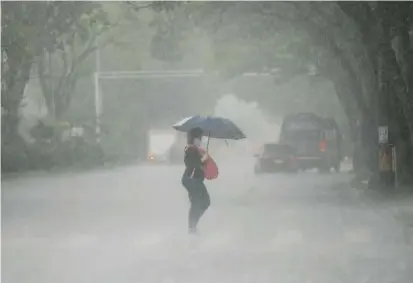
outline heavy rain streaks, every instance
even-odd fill
[[[413,276],[413,204],[412,199],[413,137],[413,63],[411,59],[413,6],[408,2],[247,2],[51,2],[14,2],[2,2],[2,281],[9,283],[101,282],[184,283],[274,282],[285,283],[410,283]],[[198,202],[202,178],[208,175],[208,156],[201,150],[206,148],[219,167],[219,178],[204,181],[212,201],[195,230],[188,222],[189,201]],[[212,137],[219,131],[220,138],[197,140],[198,136],[176,131],[171,125],[193,115]],[[228,134],[231,123],[236,125],[247,138],[239,140]],[[193,146],[192,158],[188,156],[187,142]],[[204,123],[214,120],[214,127]]]

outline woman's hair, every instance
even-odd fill
[[[189,144],[193,144],[195,138],[202,138],[203,132],[201,128],[197,127],[190,130],[187,134],[187,143]]]

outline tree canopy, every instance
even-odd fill
[[[98,21],[102,16],[99,3],[93,2],[83,2],[79,3],[71,2],[4,2],[2,7],[2,107],[11,115],[16,116],[18,111],[26,83],[29,79],[30,74],[35,58],[45,52],[52,52],[56,50],[61,50],[66,46],[71,44],[75,37],[85,39],[88,35],[88,28]]]
[[[412,2],[328,2],[224,2],[214,3],[199,2],[181,5],[176,10],[185,10],[187,17],[194,27],[199,27],[207,31],[212,40],[215,53],[215,63],[223,72],[233,76],[247,71],[261,71],[276,70],[274,77],[279,77],[281,81],[303,74],[324,77],[332,82],[336,93],[347,115],[355,137],[360,130],[366,154],[365,161],[372,171],[377,171],[377,126],[382,125],[389,126],[391,142],[397,144],[408,144],[412,154],[413,112],[413,95],[412,90],[413,74],[412,45],[411,38],[413,23]]]
[[[310,99],[306,100],[297,93],[290,97],[274,94],[269,91],[243,91],[245,98],[259,101],[269,108],[277,109],[277,105],[285,103],[305,103],[330,99],[329,94],[334,92],[343,108],[353,133],[353,139],[359,139],[360,125],[363,129],[361,137],[367,153],[364,161],[374,170],[374,159],[378,125],[388,125],[392,142],[408,144],[409,152],[413,152],[412,140],[413,132],[413,50],[412,44],[413,16],[413,5],[409,2],[175,2],[156,1],[152,2],[101,3],[91,2],[2,2],[2,111],[7,129],[14,131],[24,91],[31,75],[38,74],[49,111],[57,118],[63,116],[78,98],[76,88],[81,78],[93,71],[93,60],[90,55],[95,53],[97,46],[101,47],[102,69],[106,64],[114,68],[135,70],[149,67],[161,69],[180,68],[202,68],[222,81],[228,82],[247,72],[267,72],[281,93],[284,85],[302,85]],[[204,105],[212,102],[217,96],[208,96],[201,101]],[[312,107],[326,108],[325,103],[315,103]],[[249,85],[258,85],[260,80],[256,79]],[[149,98],[140,97],[147,103]]]

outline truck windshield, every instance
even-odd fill
[[[322,134],[321,131],[317,130],[295,130],[293,131],[286,131],[284,135],[286,139],[298,139],[315,140],[319,140],[322,138]]]

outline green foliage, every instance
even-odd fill
[[[101,48],[102,70],[127,70],[152,69],[203,68],[209,71],[219,70],[219,78],[228,82],[244,72],[272,72],[271,81],[277,87],[265,89],[259,78],[247,79],[236,92],[251,100],[256,100],[279,114],[284,110],[306,108],[343,120],[341,109],[329,106],[341,103],[352,126],[361,113],[372,116],[377,94],[383,92],[382,86],[389,86],[391,112],[402,112],[396,123],[412,131],[412,77],[411,42],[408,35],[413,20],[410,14],[413,5],[398,3],[394,5],[362,2],[299,2],[179,2],[155,1],[149,2],[106,3],[90,2],[2,2],[2,103],[7,113],[17,113],[23,91],[33,62],[38,62],[44,92],[50,109],[53,101],[56,113],[63,113],[73,104],[89,104],[78,111],[90,112],[82,116],[92,118],[93,86],[76,89],[80,78],[94,69],[94,63],[90,56],[95,50],[98,36]],[[108,107],[116,114],[122,108],[122,117],[104,117],[111,123],[109,131],[117,131],[115,147],[124,142],[126,152],[133,147],[133,142],[122,141],[122,135],[133,132],[130,121],[141,125],[129,140],[139,140],[148,124],[144,119],[147,114],[156,112],[156,97],[150,97],[146,94],[168,90],[173,96],[181,88],[188,105],[201,104],[199,111],[207,109],[216,96],[209,94],[202,98],[199,89],[220,93],[197,81],[198,88],[175,86],[168,82],[159,83],[156,90],[121,80],[114,88],[102,87]],[[168,109],[155,118],[173,117],[181,106],[165,99],[158,104],[159,109]],[[385,74],[389,83],[379,84],[377,74]],[[128,96],[122,104],[118,100],[122,95]],[[391,48],[397,45],[397,53],[393,54]],[[73,100],[74,94],[82,96]],[[71,113],[72,117],[82,115]],[[122,92],[120,96],[113,95]]]
[[[86,74],[90,74],[91,68],[86,64],[88,57],[92,55],[96,50],[98,45],[97,40],[103,35],[108,32],[111,27],[108,17],[107,12],[99,5],[94,4],[94,8],[90,12],[82,14],[74,23],[72,29],[61,36],[62,41],[58,48],[52,51],[44,51],[37,60],[37,69],[40,83],[50,114],[54,117],[60,118],[65,114],[69,107],[79,79]]]
[[[95,2],[82,2],[78,3],[74,2],[6,2],[2,4],[2,47],[9,51],[11,47],[20,46],[25,47],[19,52],[27,52],[36,55],[44,49],[52,51],[71,39],[64,36],[75,29],[79,29],[81,33],[88,25],[95,23],[102,18],[102,14],[98,12],[99,4]]]
[[[75,45],[88,39],[90,30],[103,30],[107,25],[104,14],[99,3],[95,2],[20,2],[2,2],[2,108],[7,113],[2,119],[5,130],[2,145],[4,157],[2,157],[2,169],[7,170],[11,168],[15,170],[32,167],[31,161],[39,159],[30,157],[36,155],[36,151],[28,150],[17,133],[18,115],[26,84],[28,83],[33,65],[38,57],[45,53],[62,53],[68,45]],[[30,162],[20,162],[18,156],[26,156]],[[52,71],[51,76],[56,75]],[[50,102],[50,95],[47,100]]]
[[[41,55],[44,51],[51,52],[61,50],[67,45],[72,43],[76,37],[83,39],[86,37],[86,29],[98,27],[102,25],[99,21],[105,16],[101,13],[99,2],[6,2],[2,4],[2,105],[7,111],[13,115],[17,115],[18,110],[23,94],[25,86],[29,79],[29,74],[36,57]]]
[[[13,137],[13,138],[2,135],[1,152],[1,167],[2,173],[7,172],[18,172],[26,170],[30,168],[28,161],[29,160],[24,142],[21,137]]]
[[[180,42],[182,39],[180,35],[173,30],[162,30],[160,27],[152,39],[151,54],[154,58],[164,61],[170,61],[174,62],[182,60],[183,55],[180,49]]]
[[[192,30],[187,24],[188,22],[187,15],[179,4],[172,2],[168,2],[167,6],[163,6],[167,3],[162,3],[160,8],[154,9],[158,11],[149,26],[154,29],[155,33],[151,42],[151,53],[154,58],[164,61],[178,62],[182,60],[184,56],[181,44]]]

